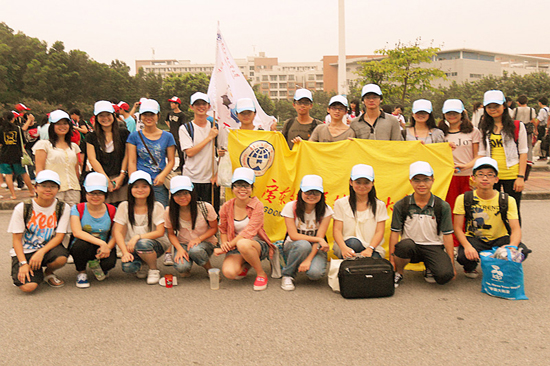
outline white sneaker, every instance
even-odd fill
[[[172,254],[171,252],[168,252],[164,254],[164,258],[163,263],[165,266],[173,266],[174,264]]]
[[[7,184],[6,183],[2,183],[0,186],[3,188],[7,188]]]
[[[149,269],[147,277],[147,284],[151,285],[158,284],[160,279],[160,270],[156,269]]]
[[[282,277],[281,288],[286,291],[290,291],[295,290],[294,280],[292,277],[288,276],[284,276]]]
[[[143,279],[147,277],[148,275],[148,265],[144,263],[142,263],[141,267],[135,274],[137,278]]]
[[[428,269],[427,268],[424,272],[424,278],[426,282],[431,283],[436,283],[436,281],[434,277],[432,272]]]

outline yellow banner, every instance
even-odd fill
[[[308,174],[315,174],[323,177],[326,203],[332,207],[335,200],[349,194],[349,180],[352,167],[357,164],[369,164],[375,169],[375,186],[378,198],[386,203],[390,220],[386,221],[385,249],[388,244],[393,204],[414,191],[409,181],[409,164],[420,160],[429,162],[434,170],[434,184],[432,190],[434,194],[444,199],[454,171],[452,152],[450,146],[446,143],[423,145],[420,141],[409,142],[379,141],[358,139],[329,143],[303,141],[295,145],[294,149],[290,150],[282,134],[278,132],[234,130],[229,133],[228,149],[230,153],[233,170],[242,166],[252,168],[256,173],[256,180],[253,194],[265,204],[265,230],[272,241],[284,239],[286,228],[280,212],[286,203],[296,199],[302,177]],[[332,224],[326,237],[332,242]],[[227,188],[225,197],[232,198],[232,192]]]

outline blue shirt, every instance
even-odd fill
[[[124,119],[125,124],[126,122],[127,129],[131,132],[135,132],[136,130],[136,123],[135,119],[131,116],[128,116],[130,117]]]
[[[107,207],[104,215],[99,218],[95,218],[91,216],[89,212],[86,203],[81,221],[82,230],[106,242],[108,241],[108,234],[110,230],[111,226],[111,220]],[[77,205],[74,205],[71,210],[71,216],[75,216],[80,217],[77,207]]]
[[[160,138],[156,140],[151,140],[142,134],[144,140],[147,144],[148,149],[154,157],[156,164],[152,160],[150,155],[137,132],[132,132],[129,136],[127,142],[136,146],[137,154],[137,170],[141,170],[150,174],[153,181],[157,176],[166,166],[167,147],[175,146],[175,140],[172,134],[163,130]]]

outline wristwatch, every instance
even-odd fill
[[[368,246],[368,248],[373,249],[371,250],[375,251],[375,248],[372,246]]]
[[[519,175],[518,173],[517,178],[524,178],[524,175]]]
[[[19,263],[19,267],[21,267],[29,263],[26,261],[22,261],[20,262]]]

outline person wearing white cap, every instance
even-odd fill
[[[293,99],[293,106],[298,116],[291,118],[284,122],[283,126],[281,131],[287,142],[290,149],[292,149],[294,145],[294,140],[298,137],[304,140],[308,140],[310,138],[313,131],[317,126],[323,124],[323,122],[310,116],[310,112],[313,106],[313,99],[311,91],[304,89],[297,89]]]
[[[499,174],[499,180],[495,184],[494,188],[498,191],[505,190],[503,191],[515,198],[518,208],[519,221],[521,225],[521,216],[520,205],[525,182],[528,149],[527,134],[524,124],[518,121],[513,121],[509,114],[504,95],[501,90],[489,90],[484,95],[484,103],[485,112],[479,127],[482,135],[481,142],[478,155],[490,157],[494,159],[498,162]]]
[[[403,141],[400,124],[396,117],[381,110],[380,105],[383,98],[381,88],[375,84],[367,84],[362,89],[361,97],[365,107],[365,112],[357,118],[351,121],[350,126],[354,131],[357,138],[365,139]]]
[[[323,142],[331,142],[347,140],[355,137],[355,133],[346,123],[345,117],[347,113],[348,102],[346,97],[340,95],[336,95],[330,99],[327,111],[331,118],[331,124],[323,124],[316,127],[308,141]]]
[[[15,192],[14,182],[13,177],[19,175],[24,181],[32,198],[34,195],[34,189],[32,185],[31,180],[25,169],[21,164],[22,152],[24,147],[22,145],[23,138],[21,128],[15,125],[15,115],[10,111],[5,111],[0,119],[0,141],[1,145],[0,158],[0,176],[5,174],[5,179],[7,186],[11,194],[11,200],[17,199]]]
[[[176,250],[174,257],[174,268],[184,277],[189,277],[193,262],[207,270],[211,269],[210,258],[218,241],[215,236],[218,230],[218,216],[211,204],[197,200],[190,177],[178,176],[171,179],[171,197],[169,205],[165,212],[165,226],[167,230],[169,240]]]
[[[166,114],[165,122],[174,138],[176,142],[176,149],[179,159],[179,165],[177,168],[177,170],[181,171],[183,167],[184,161],[184,155],[181,149],[179,141],[179,129],[182,125],[186,123],[186,119],[185,114],[180,108],[181,104],[181,100],[178,96],[174,96],[168,100],[171,110]]]
[[[409,263],[416,263],[423,262],[426,268],[424,275],[426,282],[444,284],[454,279],[456,272],[454,264],[453,227],[451,216],[451,210],[449,204],[430,192],[434,181],[434,171],[428,162],[418,161],[410,165],[409,179],[415,193],[409,195],[395,203],[393,211],[389,248],[390,260],[395,268],[395,288],[402,282],[405,266]]]
[[[110,235],[112,223],[116,210],[114,206],[105,203],[108,192],[108,180],[106,176],[95,171],[87,175],[83,185],[86,192],[86,202],[80,203],[72,207],[70,220],[72,232],[75,238],[70,247],[70,254],[72,255],[77,272],[76,287],[81,288],[86,288],[90,287],[86,270],[87,264],[98,281],[103,281],[108,276],[108,271],[115,267],[117,257],[115,247],[116,243],[114,237]]]
[[[96,126],[95,130],[88,133],[86,139],[87,158],[94,172],[103,174],[108,180],[109,184],[108,190],[109,194],[106,200],[107,203],[116,203],[126,200],[128,187],[126,181],[128,166],[128,158],[126,154],[126,142],[130,133],[127,129],[119,127],[113,107],[111,103],[107,101],[97,101],[94,106],[94,115],[96,119]]]
[[[39,140],[33,147],[33,151],[35,155],[36,171],[39,172],[46,169],[55,171],[61,177],[61,182],[57,197],[62,201],[72,206],[80,202],[80,186],[79,179],[80,175],[79,154],[81,151],[78,145],[70,140],[73,133],[73,127],[70,121],[70,117],[64,110],[55,110],[50,113],[49,118],[50,123],[49,132],[49,140]]]
[[[217,145],[217,138],[219,131],[216,123],[208,121],[208,117],[207,113],[210,107],[208,95],[200,92],[195,92],[190,99],[190,107],[194,114],[194,119],[180,127],[179,132],[179,138],[182,150],[186,155],[182,174],[190,178],[194,185],[194,189],[198,196],[198,200],[211,203],[217,211],[219,209],[220,189],[216,184],[215,155],[214,149]]]
[[[389,218],[385,204],[377,198],[374,183],[374,170],[370,165],[359,164],[352,167],[349,183],[349,196],[338,199],[334,204],[334,215],[333,234],[335,242],[333,249],[336,256],[340,258],[347,258],[354,257],[359,254],[365,257],[385,258],[385,251],[382,245],[384,241],[385,223]]]
[[[220,209],[220,226],[221,248],[215,248],[214,255],[226,254],[222,267],[222,272],[227,279],[243,279],[251,266],[256,272],[256,277],[253,288],[257,291],[263,290],[267,288],[268,277],[261,264],[261,260],[273,257],[274,247],[264,229],[264,207],[261,201],[256,197],[252,197],[253,187],[255,180],[255,173],[251,168],[239,167],[233,172],[231,189],[235,197],[226,202]]]
[[[20,202],[13,211],[7,232],[12,234],[13,247],[10,251],[11,258],[12,278],[14,285],[24,292],[33,292],[43,281],[54,287],[60,287],[64,285],[64,281],[53,272],[66,264],[69,252],[61,243],[69,229],[70,207],[56,198],[61,182],[59,175],[55,172],[50,170],[41,170],[36,177],[36,197],[29,202]],[[42,267],[47,267],[44,273]]]
[[[412,109],[412,114],[410,123],[410,127],[406,128],[406,141],[420,141],[424,144],[427,144],[445,142],[443,131],[437,128],[435,119],[432,112],[432,103],[428,100],[420,99],[413,102]]]
[[[325,203],[325,199],[322,178],[317,175],[305,175],[302,179],[297,199],[286,204],[280,213],[284,218],[287,231],[283,249],[287,258],[286,265],[282,270],[282,276],[281,289],[288,291],[295,289],[294,280],[299,272],[304,272],[310,280],[320,280],[325,274],[326,270],[327,256],[326,252],[330,249],[324,238],[333,213],[332,209]]]
[[[490,250],[494,247],[501,247],[507,245],[521,248],[525,257],[530,251],[521,241],[521,228],[519,222],[518,210],[515,200],[507,194],[492,189],[498,180],[499,169],[497,161],[488,157],[481,157],[474,164],[472,177],[477,188],[472,192],[468,192],[457,197],[454,212],[454,228],[456,236],[460,243],[457,260],[464,268],[466,278],[478,278],[478,273],[476,269],[479,261],[479,251]],[[466,226],[464,231],[464,222]]]
[[[156,200],[161,203],[164,207],[168,205],[169,198],[168,191],[164,184],[167,176],[171,173],[175,163],[175,156],[176,144],[172,134],[158,128],[157,123],[159,119],[160,109],[158,102],[152,99],[146,99],[141,102],[140,109],[140,119],[144,125],[142,130],[131,133],[127,140],[128,164],[128,173],[131,174],[137,170],[147,172],[153,180],[153,188]]]
[[[249,98],[242,98],[236,101],[235,110],[237,114],[237,117],[241,123],[239,129],[244,130],[254,130],[255,128],[254,123],[254,119],[256,115],[256,109],[253,100]]]
[[[122,270],[127,273],[133,273],[139,278],[147,278],[147,284],[158,284],[160,279],[160,272],[157,266],[157,258],[161,256],[170,244],[162,239],[165,233],[164,206],[156,200],[151,177],[146,171],[137,170],[131,174],[129,180],[128,200],[119,204],[114,220],[113,232],[116,242],[122,253]]]
[[[452,148],[455,167],[455,171],[445,199],[453,211],[456,199],[461,194],[470,190],[470,177],[472,173],[472,166],[477,158],[481,136],[480,132],[470,121],[467,113],[461,100],[457,99],[449,99],[444,102],[442,110],[444,118],[440,121],[438,125],[445,135],[445,141],[449,142]],[[458,241],[454,235],[453,238],[456,248],[458,245]]]

